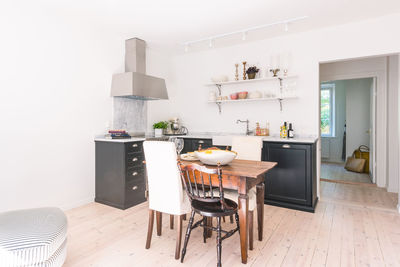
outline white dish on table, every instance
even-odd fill
[[[210,150],[196,151],[194,152],[198,159],[203,163],[209,165],[218,165],[218,163],[221,165],[226,165],[233,161],[236,157],[237,156],[236,152],[231,151],[227,150],[216,150],[212,149]]]
[[[189,161],[195,161],[199,160],[194,154],[192,151],[191,153],[183,154],[180,155],[180,157],[182,160]]]

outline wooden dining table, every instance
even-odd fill
[[[222,182],[223,188],[237,190],[238,194],[238,204],[239,208],[238,212],[239,216],[240,238],[241,255],[242,263],[246,264],[248,256],[248,218],[249,198],[248,193],[251,188],[256,187],[257,197],[257,210],[258,232],[258,240],[262,242],[263,234],[264,200],[264,192],[265,188],[264,179],[265,173],[266,173],[278,164],[275,162],[257,161],[249,160],[240,160],[236,159],[227,165],[222,166]],[[194,163],[205,166],[208,168],[216,168],[216,166],[205,165],[199,161],[183,161],[182,159],[181,164],[185,165],[189,165]]]

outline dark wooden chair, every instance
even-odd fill
[[[195,164],[185,166],[178,164],[181,171],[181,176],[185,190],[190,200],[192,209],[191,216],[189,220],[181,256],[181,262],[183,262],[186,252],[187,246],[190,236],[192,230],[198,226],[203,227],[203,241],[206,242],[207,235],[207,230],[217,231],[217,266],[221,266],[222,240],[232,236],[235,232],[239,231],[238,205],[234,201],[224,198],[224,191],[222,185],[222,171],[220,165],[216,168],[208,168]],[[225,231],[221,229],[221,217],[235,215],[237,227],[230,231]],[[216,217],[217,223],[217,227],[215,228],[207,222],[207,218],[212,218]],[[204,217],[197,222],[194,224],[194,217],[196,213]],[[213,192],[213,188],[219,188],[219,192],[218,196]],[[221,232],[226,235],[221,236]]]

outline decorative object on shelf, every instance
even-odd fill
[[[251,66],[253,67],[249,67],[246,71],[248,78],[249,79],[254,79],[256,75],[259,71],[259,69],[255,66]]]
[[[225,82],[229,81],[229,80],[228,76],[224,75],[216,75],[218,76],[214,76],[211,78],[212,82],[217,83]]]
[[[243,64],[243,80],[246,80],[246,66],[247,62],[245,61],[241,64]]]
[[[273,77],[278,77],[278,72],[281,70],[278,68],[274,69],[270,69],[270,73],[271,71],[273,73]]]
[[[288,69],[284,69],[283,72],[285,77],[287,77],[288,71]]]
[[[153,124],[154,133],[155,137],[161,137],[163,135],[163,131],[168,128],[168,122],[164,121],[161,121]]]
[[[235,80],[238,81],[239,79],[238,68],[239,64],[236,63],[235,66]]]
[[[262,97],[262,93],[259,91],[252,91],[254,92],[250,92],[248,95],[248,99],[255,99],[260,98]]]
[[[238,93],[233,93],[230,95],[230,99],[233,100],[237,100],[238,98]]]
[[[239,92],[238,94],[238,98],[241,99],[246,99],[248,94],[248,92],[246,91],[242,91],[244,92]]]

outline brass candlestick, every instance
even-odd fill
[[[241,64],[243,64],[243,80],[246,80],[246,66],[247,62],[245,61]]]
[[[236,81],[239,80],[238,68],[239,64],[236,63],[235,66],[235,70],[236,68],[235,73],[235,79]]]

